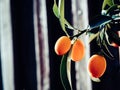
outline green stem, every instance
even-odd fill
[[[71,39],[75,37],[78,37],[87,31],[87,29],[84,30],[77,34],[70,37]]]

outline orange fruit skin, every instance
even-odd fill
[[[88,66],[88,71],[91,77],[100,78],[104,73],[106,69],[106,61],[104,57],[96,54],[94,55],[89,59]]]
[[[113,47],[118,48],[119,46],[119,45],[112,41],[111,44]],[[118,31],[116,32],[119,37],[120,37],[120,31]]]
[[[81,58],[83,58],[85,54],[85,50],[84,43],[79,39],[77,39],[73,45],[72,47],[71,56],[72,61],[79,61],[83,59]]]
[[[117,48],[118,47],[120,46],[115,43],[113,41],[111,44],[112,46]]]
[[[69,37],[65,36],[62,36],[56,41],[55,46],[54,48],[57,55],[62,55],[66,54],[69,50],[71,46],[71,39],[70,41]]]

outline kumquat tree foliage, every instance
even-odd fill
[[[88,71],[88,73],[93,81],[97,82],[101,82],[99,78],[103,75],[106,70],[107,64],[105,57],[106,56],[112,60],[114,59],[114,57],[109,50],[107,46],[109,45],[115,47],[116,47],[120,46],[120,38],[117,33],[120,29],[114,30],[112,29],[114,25],[118,25],[120,22],[119,23],[120,17],[120,5],[114,2],[114,0],[104,0],[101,10],[101,15],[96,15],[92,21],[90,21],[88,26],[85,30],[81,30],[72,26],[65,18],[65,0],[59,0],[57,5],[56,0],[54,0],[53,10],[54,14],[58,19],[62,28],[63,32],[65,32],[66,36],[62,36],[57,40],[55,44],[55,48],[54,48],[57,55],[62,55],[62,58],[60,66],[60,75],[61,81],[63,85],[65,90],[72,90],[71,80],[70,71],[71,73],[70,67],[71,63],[70,65],[71,60],[75,62],[77,62],[81,61],[86,54],[85,50],[85,46],[83,42],[80,38],[85,32],[87,36],[88,34],[89,36],[89,44],[92,40],[96,39],[97,44],[100,48],[100,51],[93,55],[92,55],[88,61],[88,67],[87,65]],[[71,32],[75,31],[79,32],[78,33],[72,36],[70,36],[67,30],[71,30]],[[96,32],[95,28],[99,28]]]

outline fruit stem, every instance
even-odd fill
[[[71,39],[75,37],[78,37],[87,31],[87,29],[84,30],[77,34],[70,37]]]

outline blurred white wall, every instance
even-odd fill
[[[44,0],[34,0],[34,25],[35,41],[35,47],[36,57],[37,77],[37,89],[40,90],[49,90],[50,86],[49,77],[50,79],[49,74],[49,55],[48,40],[48,34],[47,19],[46,1]]]
[[[91,87],[91,81],[87,71],[87,63],[89,59],[90,55],[89,44],[88,42],[89,38],[87,35],[82,35],[81,37],[80,35],[80,39],[84,42],[85,46],[85,56],[83,60],[79,62],[76,62],[76,84],[77,90],[89,90],[93,89]],[[75,27],[81,30],[86,29],[88,25],[88,9],[87,0],[72,0],[72,9],[73,19],[73,23],[74,27]],[[77,32],[74,32],[75,35]]]
[[[0,42],[1,46],[0,44],[1,48],[1,61],[2,71],[3,87],[4,90],[14,90],[14,79],[13,70],[14,72],[13,67],[13,48],[12,37],[11,22],[10,7],[10,0],[0,0],[0,34],[1,44]]]

